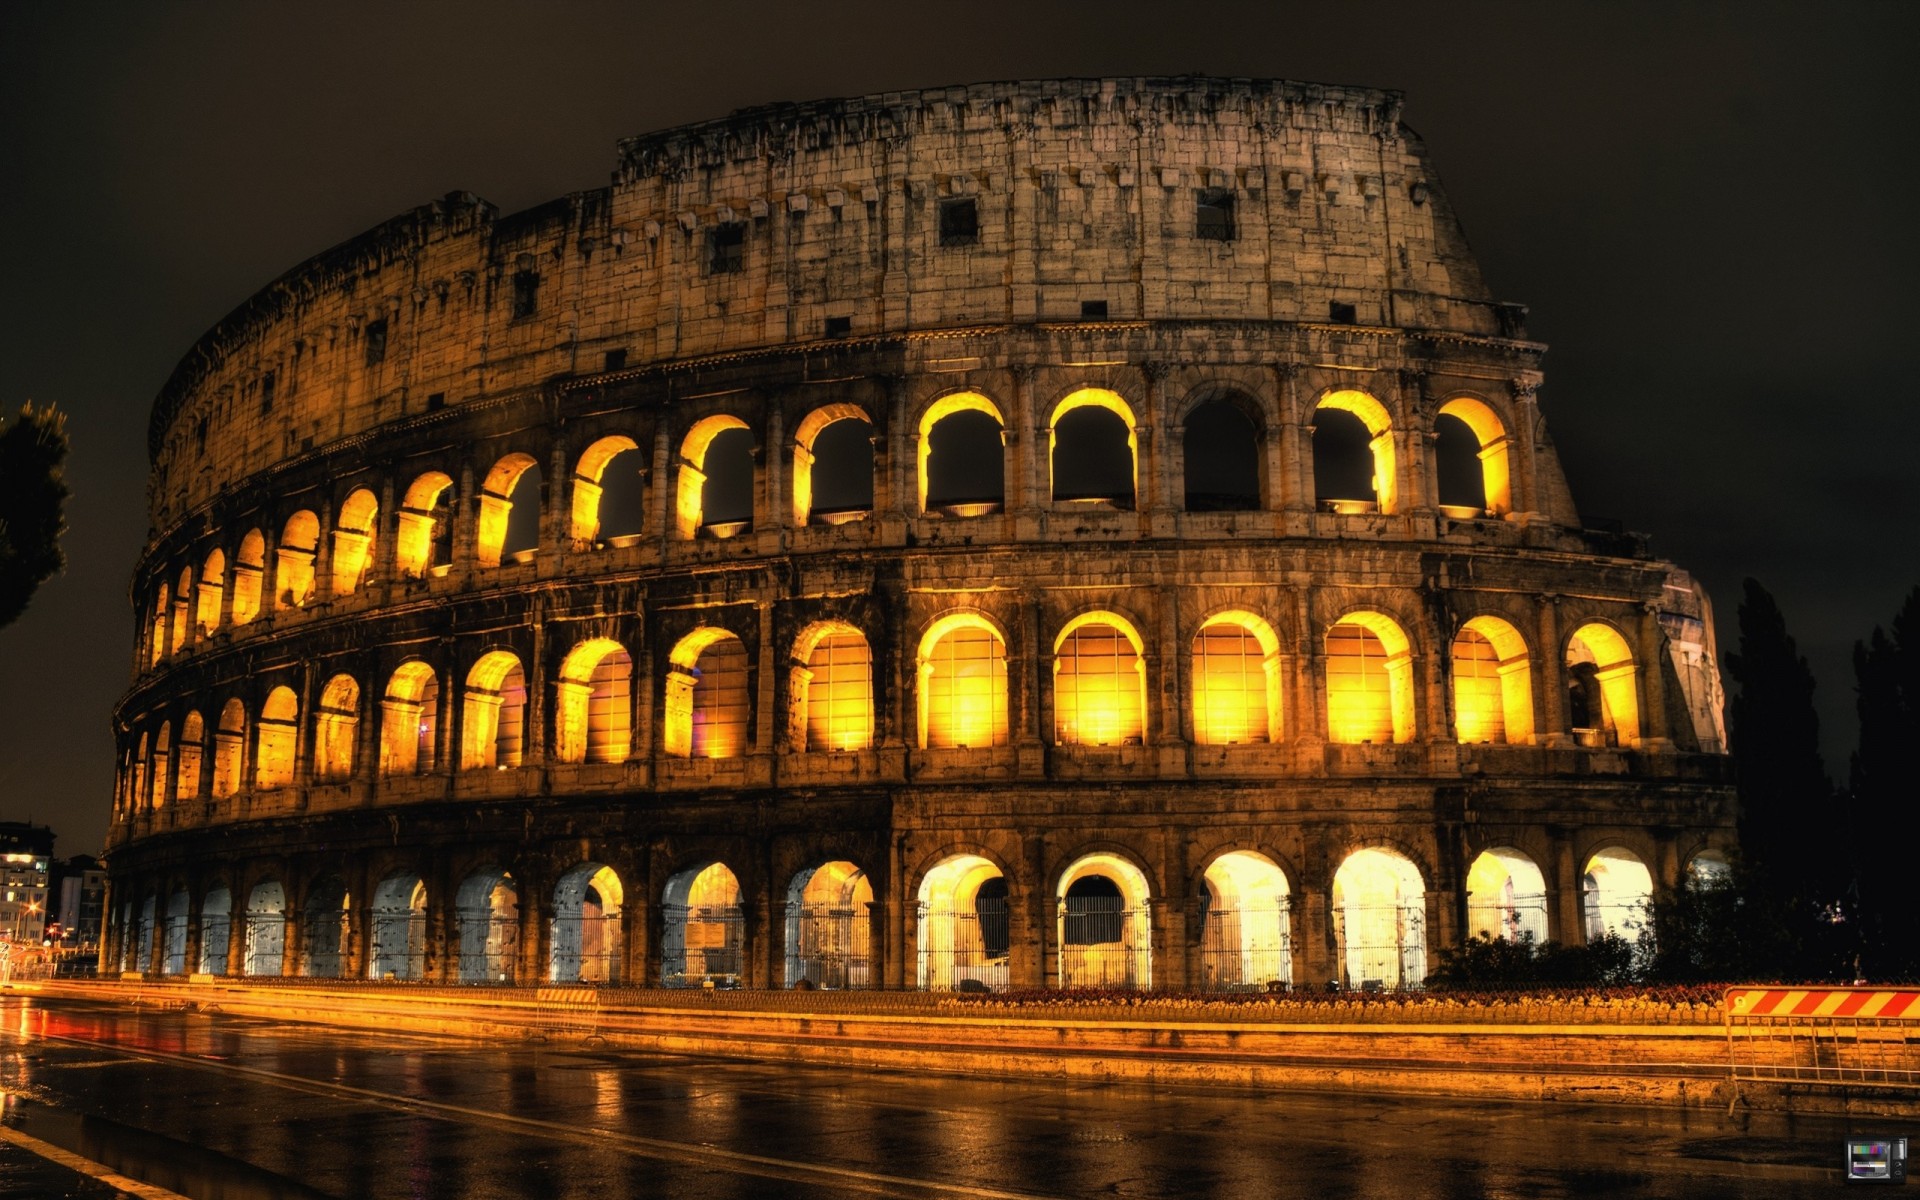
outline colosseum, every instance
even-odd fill
[[[1634,927],[1647,897],[1725,859],[1735,835],[1710,616],[1702,590],[1636,535],[1582,524],[1542,416],[1542,355],[1519,305],[1495,303],[1396,92],[1246,79],[1124,78],[978,85],[760,108],[621,142],[611,183],[509,216],[463,192],[403,214],[288,271],[208,331],[165,383],[151,414],[151,530],[133,579],[138,655],[119,706],[107,967],[128,972],[463,982],[921,989],[1407,987],[1474,933],[1573,942]]]

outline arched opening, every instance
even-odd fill
[[[272,690],[262,708],[259,720],[255,758],[255,788],[262,790],[289,786],[295,781],[298,716],[298,702],[292,690],[284,685]]]
[[[204,637],[216,630],[221,622],[226,562],[224,553],[217,548],[210,551],[204,562],[196,596],[195,622],[199,636]]]
[[[1285,875],[1268,857],[1251,851],[1233,851],[1217,857],[1204,874],[1201,917],[1201,980],[1203,989],[1214,991],[1258,991],[1291,986],[1290,891]]]
[[[1242,403],[1224,396],[1198,404],[1188,415],[1182,434],[1184,469],[1184,505],[1188,512],[1250,511],[1262,508],[1261,461],[1261,428]]]
[[[1532,859],[1521,851],[1508,847],[1497,847],[1482,852],[1472,861],[1467,876],[1467,936],[1482,936],[1511,941],[1529,938],[1536,943],[1546,942],[1549,932],[1544,876]]]
[[[317,882],[309,892],[303,915],[302,938],[305,962],[302,975],[315,978],[339,978],[344,976],[345,956],[350,939],[349,917],[350,901],[348,890],[343,880],[336,876]]]
[[[439,689],[436,673],[428,663],[414,660],[402,664],[391,676],[382,704],[380,771],[383,776],[392,777],[432,772],[436,765]]]
[[[166,975],[180,975],[188,972],[186,955],[191,908],[190,898],[184,888],[173,892],[169,899],[163,933],[161,972]]]
[[[410,484],[397,515],[395,557],[397,570],[402,577],[416,579],[444,573],[451,560],[452,521],[448,501],[453,481],[443,472],[431,471],[420,475]]]
[[[199,959],[195,969],[199,973],[217,976],[228,974],[228,958],[231,944],[232,894],[229,888],[220,886],[208,891],[200,906],[200,926]]]
[[[1414,693],[1409,642],[1397,623],[1380,613],[1362,612],[1345,615],[1328,630],[1326,645],[1328,739],[1336,743],[1367,744],[1403,743],[1412,740],[1414,725]]]
[[[922,416],[919,429],[919,511],[953,517],[974,517],[1002,511],[1005,497],[1005,420],[993,402],[975,393],[956,393],[936,400]]]
[[[169,722],[162,722],[156,734],[152,756],[150,760],[148,776],[150,788],[145,802],[149,808],[157,810],[163,808],[167,799],[168,776],[171,753],[171,735]]]
[[[232,618],[235,625],[247,625],[257,616],[260,609],[264,571],[265,541],[260,529],[252,529],[244,536],[236,557],[233,582]]]
[[[612,763],[625,761],[630,755],[632,704],[631,697],[633,662],[624,647],[612,639],[596,638],[577,645],[563,661],[556,686],[555,755],[561,762]]]
[[[1351,390],[1331,392],[1319,401],[1313,417],[1313,458],[1316,499],[1324,510],[1343,512],[1396,512],[1396,465],[1389,413],[1379,401],[1366,393]]]
[[[1056,640],[1054,649],[1055,745],[1137,745],[1142,742],[1145,705],[1145,665],[1140,637],[1125,620],[1111,613],[1090,613],[1070,621]]]
[[[1716,885],[1730,879],[1732,867],[1726,854],[1716,849],[1706,849],[1697,853],[1687,862],[1687,877],[1695,887]]]
[[[870,958],[872,887],[864,872],[849,861],[834,861],[796,873],[789,887],[786,906],[786,953],[785,984],[790,988],[803,985],[831,989],[857,989],[871,987]]]
[[[193,619],[192,606],[194,599],[192,568],[183,568],[175,584],[173,604],[171,614],[170,652],[177,654],[187,642]]]
[[[511,769],[523,765],[526,693],[525,674],[517,657],[508,651],[491,651],[481,657],[469,672],[465,686],[461,758],[461,769]]]
[[[667,987],[701,986],[709,981],[720,987],[738,987],[744,969],[744,921],[739,884],[731,869],[717,862],[681,871],[670,879],[664,891],[661,984]]]
[[[1533,704],[1530,657],[1524,640],[1510,623],[1493,616],[1477,616],[1465,622],[1452,644],[1452,673],[1456,737],[1462,744],[1530,744],[1533,740]]]
[[[316,721],[316,742],[314,754],[314,775],[321,781],[342,781],[350,778],[354,772],[359,721],[359,689],[356,681],[343,674],[330,678],[323,689]]]
[[[570,535],[576,545],[585,546],[615,538],[631,538],[644,530],[643,496],[646,458],[633,439],[620,434],[599,438],[580,455],[573,478]]]
[[[1235,611],[1209,617],[1195,636],[1192,649],[1191,680],[1195,742],[1205,745],[1230,745],[1279,741],[1281,730],[1281,679],[1278,638],[1267,623],[1251,613]]]
[[[517,886],[509,873],[496,869],[484,869],[468,877],[457,890],[455,908],[458,982],[465,984],[506,984],[514,982],[519,939],[519,907]]]
[[[808,415],[796,429],[793,451],[793,511],[795,524],[839,524],[869,516],[873,507],[874,431],[868,415],[852,403],[823,406]]]
[[[578,865],[561,877],[554,892],[550,934],[549,979],[555,982],[618,984],[621,980],[623,947],[622,928],[623,887],[616,873],[609,867],[594,861]]]
[[[748,661],[745,647],[739,638],[721,628],[703,627],[684,637],[671,652],[665,690],[664,744],[668,754],[681,757],[710,758],[735,758],[746,753],[750,706]]]
[[[538,543],[541,473],[535,458],[525,453],[511,453],[501,458],[488,473],[480,490],[476,536],[476,561],[481,568],[492,568],[508,561],[527,561]]]
[[[982,616],[970,613],[951,613],[936,620],[923,636],[916,661],[918,745],[923,748],[961,748],[1005,746],[1009,740],[1007,668],[1005,644],[998,630]]]
[[[1577,744],[1590,747],[1636,746],[1640,739],[1637,668],[1626,640],[1612,627],[1595,622],[1578,627],[1569,640],[1566,656],[1568,697],[1567,712],[1570,731]]]
[[[158,665],[167,654],[167,629],[171,605],[171,586],[163,582],[159,587],[151,617],[148,666]]]
[[[1421,986],[1426,978],[1425,911],[1424,886],[1418,869],[1405,856],[1383,848],[1364,848],[1348,856],[1336,873],[1332,889],[1337,959],[1345,988],[1367,991]]]
[[[145,972],[149,969],[158,919],[157,911],[158,897],[149,893],[141,905],[133,939],[125,948],[123,969]]]
[[[282,975],[285,939],[286,901],[284,890],[279,882],[269,881],[257,885],[252,889],[244,914],[244,941],[243,974],[250,977],[276,977]]]
[[[371,950],[368,960],[369,978],[380,980],[418,980],[424,977],[426,943],[427,893],[421,878],[415,874],[403,872],[383,879],[374,891],[371,912]]]
[[[682,442],[676,489],[676,527],[679,538],[689,540],[702,535],[724,539],[752,529],[754,484],[753,437],[745,422],[731,415],[712,415],[694,424]]]
[[[148,736],[144,731],[139,738],[131,764],[131,782],[126,799],[128,810],[142,810],[148,803],[148,783],[150,768]]]
[[[373,561],[378,500],[372,491],[362,488],[352,492],[341,506],[335,525],[332,565],[332,587],[334,595],[341,596],[352,594],[362,586]]]
[[[799,728],[794,742],[808,752],[860,751],[871,746],[874,722],[871,653],[864,634],[842,622],[822,622],[804,631],[795,646],[796,660],[791,672],[791,697]]]
[[[304,607],[313,601],[315,593],[315,569],[320,528],[317,516],[310,511],[303,510],[293,513],[284,526],[276,552],[276,609],[281,611]]]
[[[1007,881],[997,866],[979,855],[961,854],[942,859],[922,878],[917,895],[918,988],[937,991],[998,991],[1007,988],[1010,937]]]
[[[215,800],[229,797],[241,791],[243,781],[243,764],[246,733],[246,720],[244,706],[238,698],[228,699],[223,707],[215,740],[215,760],[211,791]]]
[[[1097,853],[1080,858],[1063,873],[1059,886],[1059,987],[1146,988],[1152,987],[1149,908],[1150,890],[1145,875],[1130,862],[1113,854]]]
[[[175,752],[176,768],[175,799],[182,803],[199,798],[206,736],[203,718],[197,711],[190,711],[183,722],[180,740]]]
[[[1650,871],[1636,854],[1622,847],[1608,847],[1595,852],[1588,860],[1582,876],[1582,912],[1586,939],[1591,943],[1607,935],[1635,941],[1648,926],[1648,906],[1652,897],[1653,883]]]
[[[1471,397],[1457,397],[1440,406],[1435,423],[1436,484],[1440,506],[1461,509],[1455,516],[1503,515],[1512,509],[1507,433],[1502,421],[1487,404]]]
[[[1114,392],[1098,389],[1084,389],[1068,396],[1055,407],[1049,421],[1049,461],[1053,503],[1078,506],[1132,510],[1136,502],[1137,470],[1136,418],[1128,403]]]

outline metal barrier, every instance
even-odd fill
[[[1920,1087],[1920,989],[1850,988],[1728,988],[1724,1005],[1731,1082],[1795,1083],[1823,1086],[1909,1088]]]
[[[542,986],[536,990],[536,1005],[547,1035],[581,1037],[590,1041],[598,1037],[598,1027],[602,996],[598,989],[590,986]]]

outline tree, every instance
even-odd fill
[[[1844,893],[1849,876],[1844,828],[1835,813],[1833,791],[1819,751],[1819,725],[1813,699],[1815,681],[1772,596],[1755,580],[1748,578],[1738,610],[1739,650],[1726,656],[1726,666],[1735,690],[1729,700],[1730,744],[1738,788],[1740,841],[1747,864],[1754,869],[1747,882],[1778,886],[1832,902]]]
[[[1868,641],[1856,644],[1854,654],[1860,734],[1858,748],[1851,762],[1851,804],[1865,968],[1876,979],[1920,976],[1920,892],[1913,867],[1915,838],[1920,832],[1920,684],[1920,587],[1914,588],[1893,620],[1891,634],[1877,627]]]
[[[69,449],[64,416],[52,408],[35,409],[29,401],[11,421],[0,415],[0,629],[10,624],[21,616],[39,585],[63,568],[66,562],[58,541],[64,529],[63,506],[69,492],[62,478],[62,468]]]

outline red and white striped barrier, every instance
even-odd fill
[[[1842,987],[1838,988],[1729,988],[1725,997],[1725,1009],[1728,1018],[1769,1017],[1826,1017],[1920,1021],[1920,989]]]

